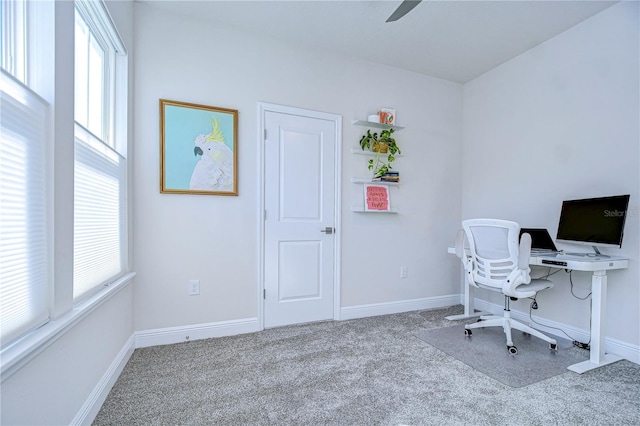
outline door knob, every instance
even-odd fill
[[[320,231],[321,232],[329,234],[333,234],[334,230],[334,228],[330,227],[326,227],[326,228]]]

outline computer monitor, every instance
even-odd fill
[[[593,247],[596,255],[600,255],[597,246],[621,247],[624,227],[630,195],[620,195],[605,197],[563,201],[556,240],[564,242],[589,245]]]

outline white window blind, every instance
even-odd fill
[[[89,132],[76,125],[75,160],[74,229],[74,298],[80,297],[124,271],[124,251],[125,185],[125,160],[117,153],[92,136]]]
[[[18,335],[47,321],[49,313],[48,246],[47,242],[46,183],[46,157],[47,137],[46,133],[48,104],[28,88],[2,70],[1,80],[0,123],[1,144],[0,149],[0,334],[3,347]]]
[[[116,123],[116,92],[126,90],[126,74],[119,75],[115,64],[126,59],[126,52],[108,13],[102,2],[76,1],[75,36],[75,122],[74,205],[74,273],[73,294],[74,300],[87,296],[100,289],[102,285],[122,276],[126,269],[126,157],[115,147],[126,148],[126,141],[115,142],[118,136],[114,130],[117,124],[123,129],[126,123]],[[117,104],[119,109],[126,109],[126,105]],[[120,98],[126,102],[126,97]]]

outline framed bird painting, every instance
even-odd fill
[[[238,196],[238,156],[237,137],[238,115],[237,110],[160,99],[160,193],[166,193]]]

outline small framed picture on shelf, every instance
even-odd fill
[[[390,125],[392,126],[395,125],[396,111],[393,109],[385,108],[381,108],[378,114],[380,119],[380,123]]]
[[[372,211],[387,212],[391,211],[388,188],[386,185],[364,184],[364,211]]]

